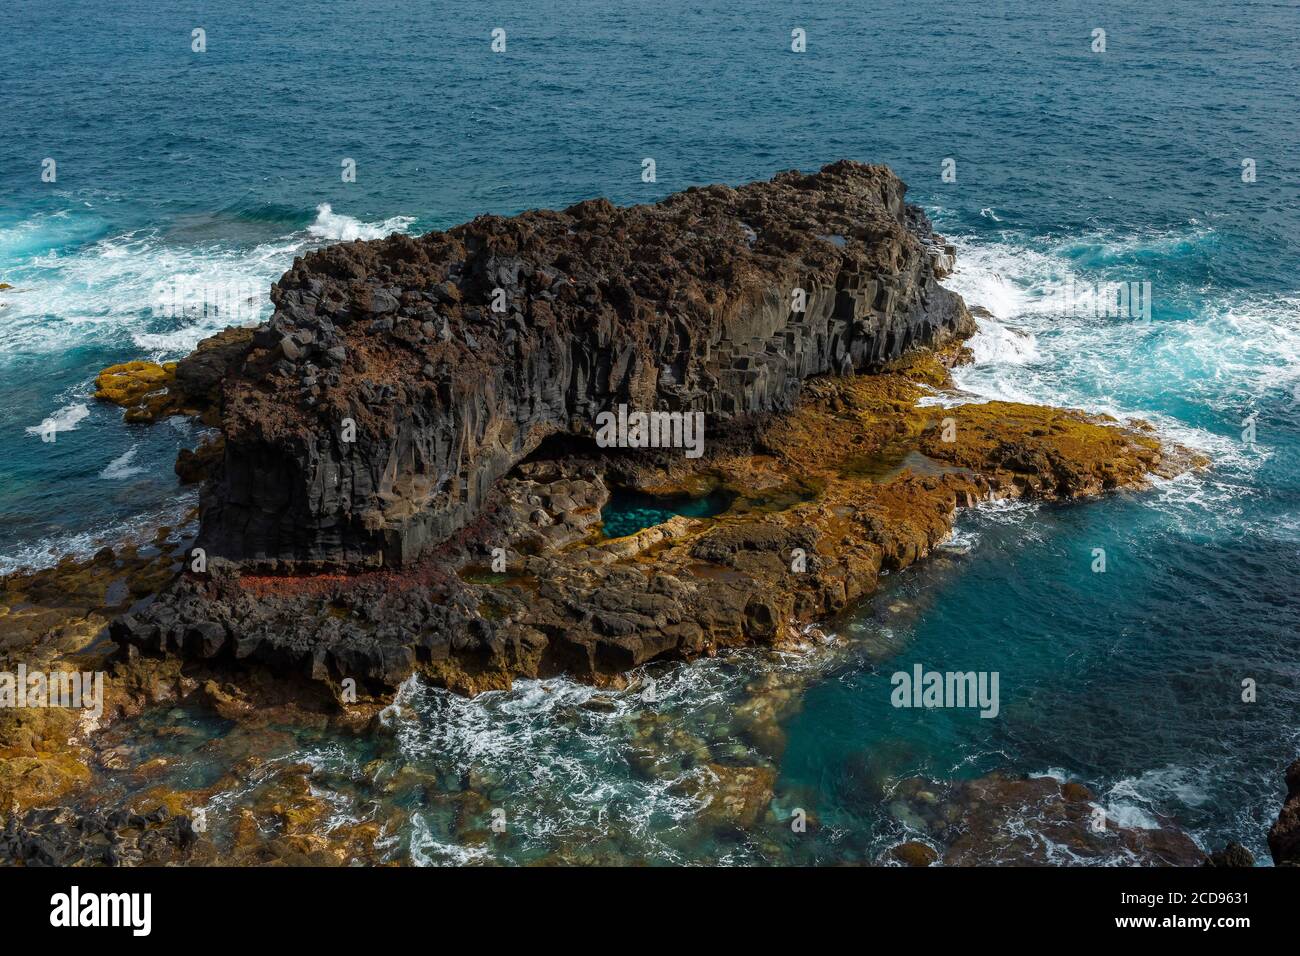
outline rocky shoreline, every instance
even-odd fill
[[[600,199],[509,218],[486,216],[444,233],[339,244],[298,259],[271,292],[276,314],[259,329],[228,329],[173,366],[130,363],[101,373],[96,397],[122,406],[132,422],[193,414],[219,433],[176,463],[182,481],[203,481],[196,539],[164,529],[153,544],[0,581],[3,659],[111,667],[107,725],[182,700],[255,728],[275,719],[363,731],[411,675],[468,694],[554,674],[620,689],[629,671],[651,662],[711,656],[738,646],[798,647],[810,629],[868,598],[886,576],[927,556],[948,537],[958,508],[1009,497],[1062,502],[1144,485],[1207,463],[1136,421],[1122,422],[1065,409],[969,400],[954,389],[947,369],[969,357],[962,343],[976,328],[964,302],[938,283],[952,268],[952,250],[903,199],[905,187],[888,168],[840,161],[815,174],[783,173],[767,183],[687,190],[655,205],[619,209]],[[29,862],[174,862],[213,858],[186,816],[197,796],[160,792],[114,817],[69,810],[32,815],[83,794],[104,758],[95,728],[53,711],[0,714],[0,801],[11,813],[0,854]],[[619,406],[705,415],[706,453],[690,459],[680,449],[602,448],[594,440],[596,414]],[[1089,856],[1084,793],[1001,778],[952,787],[946,803],[1046,807],[1054,834]],[[679,501],[721,494],[729,507],[712,517],[676,516],[623,538],[604,535],[602,516],[617,491]],[[1202,854],[1177,828],[1121,838],[1135,862],[1198,863]],[[755,825],[770,801],[768,770],[710,772]],[[1006,859],[958,839],[951,812],[927,825],[954,865]],[[923,803],[946,783],[907,784],[904,802]],[[111,829],[126,852],[88,850]],[[899,850],[898,862],[931,861],[932,848]],[[288,840],[283,853],[298,860],[307,844]]]
[[[941,395],[974,323],[960,298],[937,284],[952,266],[950,252],[919,211],[904,205],[902,182],[884,168],[841,161],[814,175],[783,174],[768,183],[689,190],[656,205],[618,209],[602,201],[504,219],[486,216],[449,232],[336,245],[299,260],[272,291],[277,312],[242,346],[215,343],[199,352],[224,363],[218,412],[222,455],[203,491],[198,540],[204,569],[184,573],[147,607],[113,622],[112,638],[130,651],[261,665],[342,688],[349,680],[371,694],[388,694],[414,672],[467,691],[508,685],[513,677],[564,673],[602,682],[655,658],[697,656],[744,643],[777,642],[874,591],[878,576],[921,558],[947,535],[957,506],[1003,496],[1070,500],[1176,473],[1196,463],[1184,450],[1162,446],[1146,426],[1002,403],[917,407],[923,395]],[[593,440],[596,416],[615,407],[704,414],[709,450],[699,459],[668,450],[599,448]],[[736,503],[712,522],[677,519],[619,541],[600,535],[600,515],[615,488],[689,497],[723,489]],[[181,364],[175,378],[187,398],[196,391]]]

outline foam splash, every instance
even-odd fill
[[[99,478],[106,480],[121,480],[143,472],[143,468],[131,464],[137,453],[139,445],[132,445],[125,453],[108,464],[100,473]]]
[[[336,212],[323,203],[308,227],[248,247],[219,243],[179,244],[158,230],[135,230],[103,237],[98,219],[81,226],[76,211],[38,216],[0,233],[0,258],[7,280],[23,293],[9,296],[0,330],[0,361],[17,354],[54,354],[85,345],[146,351],[155,360],[184,356],[202,339],[230,325],[252,325],[270,315],[269,287],[305,252],[334,241],[377,238],[408,229],[415,219],[401,215],[371,224]]]
[[[1123,386],[1131,394],[1149,394],[1153,385],[1185,392],[1212,409],[1231,403],[1240,406],[1274,393],[1294,405],[1300,384],[1300,294],[1272,295],[1231,290],[1210,295],[1166,281],[1160,287],[1164,298],[1189,314],[1153,321],[1097,317],[1088,306],[1097,284],[1125,276],[1133,281],[1151,273],[1151,256],[1174,256],[1213,246],[1213,233],[1197,226],[1187,234],[1161,234],[1124,240],[1096,237],[1054,244],[1006,234],[994,243],[954,237],[958,250],[956,271],[944,282],[971,305],[986,308],[993,317],[978,319],[979,333],[969,342],[976,355],[975,367],[956,370],[962,387],[996,398],[1036,393],[1041,401],[1072,405],[1109,399]],[[1134,380],[1133,368],[1146,368],[1145,380]],[[1090,266],[1104,259],[1105,269]],[[1020,368],[1039,365],[1026,374]]]
[[[51,416],[39,424],[27,427],[25,431],[28,435],[40,436],[50,433],[56,434],[76,430],[79,423],[90,416],[89,406],[83,403],[73,403],[61,408]]]
[[[1210,798],[1200,781],[1204,777],[1190,767],[1172,766],[1149,770],[1137,776],[1123,778],[1112,785],[1102,799],[1108,819],[1125,828],[1157,829],[1160,825],[1156,818],[1162,807],[1190,806],[1195,807],[1205,804]]]
[[[471,788],[508,813],[509,840],[485,847],[460,840],[455,819],[433,804],[391,816],[385,852],[418,865],[523,861],[568,845],[571,834],[609,833],[611,852],[670,863],[694,860],[701,848],[692,842],[692,820],[704,806],[691,784],[707,783],[709,760],[749,762],[753,754],[727,725],[740,703],[750,698],[754,678],[801,687],[805,677],[831,665],[839,656],[818,643],[802,654],[765,655],[751,650],[730,652],[715,659],[639,669],[631,674],[628,689],[614,692],[563,678],[517,679],[509,690],[483,692],[470,699],[411,678],[399,688],[388,724],[395,747],[380,760],[361,765],[356,759],[334,769],[365,791],[381,786],[400,805],[404,780],[426,780],[438,788]],[[672,713],[674,733],[693,736],[711,755],[687,767],[670,744],[646,738],[648,729],[664,726],[653,719],[656,713]],[[242,797],[234,792],[221,799],[227,808]],[[284,759],[290,762],[304,759],[301,751]]]
[[[1036,337],[1031,333],[1015,329],[996,320],[985,319],[979,322],[978,332],[967,343],[974,355],[974,361],[978,364],[994,364],[1018,366],[1028,365],[1040,359]]]
[[[7,545],[6,550],[0,554],[0,576],[52,567],[66,556],[84,560],[106,545],[116,548],[129,544],[144,546],[151,541],[157,528],[165,525],[175,529],[167,540],[173,544],[197,531],[193,523],[185,521],[197,502],[197,491],[186,489],[173,498],[150,511],[92,529],[48,536],[39,541]]]
[[[84,214],[84,212],[65,209],[52,212],[35,214],[27,218],[0,226],[0,263],[22,262],[34,256],[49,253],[67,245],[84,243],[103,233],[104,224],[97,216]]]
[[[414,220],[413,217],[398,216],[390,218],[379,223],[368,224],[346,215],[335,213],[329,203],[322,203],[317,208],[317,218],[307,229],[310,235],[317,238],[332,241],[370,240],[382,238],[396,232],[405,232]]]
[[[1278,408],[1290,413],[1300,395],[1300,294],[1269,295],[1231,290],[1213,294],[1167,282],[1164,292],[1178,314],[1154,321],[1098,317],[1088,309],[1074,309],[1061,288],[1089,290],[1128,266],[1150,270],[1154,257],[1202,254],[1215,246],[1213,232],[1197,225],[1184,233],[1159,233],[1132,237],[1094,236],[1066,242],[1046,242],[1005,233],[994,243],[958,238],[957,271],[944,283],[992,314],[977,319],[978,333],[969,341],[976,361],[953,371],[954,382],[963,392],[979,398],[1080,408],[1120,419],[1143,418],[1177,442],[1207,452],[1242,475],[1255,472],[1271,453],[1266,425],[1281,426]],[[1257,448],[1246,448],[1238,435],[1250,413],[1258,413],[1261,437]],[[932,405],[971,400],[928,398]]]

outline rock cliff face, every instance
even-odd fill
[[[593,435],[597,413],[623,403],[635,410],[702,411],[710,440],[736,423],[791,409],[808,376],[878,369],[916,344],[936,345],[973,329],[961,299],[936,284],[952,262],[919,210],[904,205],[905,186],[888,168],[841,161],[813,175],[786,172],[765,183],[691,189],[653,205],[618,208],[601,199],[509,218],[485,216],[446,232],[336,245],[299,259],[271,292],[277,311],[224,381],[224,463],[202,499],[200,544],[210,556],[277,569],[407,565],[466,525],[480,512],[493,484],[552,434]]]
[[[1072,499],[1143,484],[1149,472],[1170,476],[1194,463],[1142,429],[1063,410],[994,402],[941,406],[917,404],[938,389],[952,389],[942,362],[961,357],[958,345],[940,355],[923,349],[878,374],[812,379],[791,412],[772,417],[693,460],[674,450],[544,449],[492,486],[486,508],[471,525],[408,566],[347,573],[267,573],[225,562],[211,562],[205,574],[183,573],[146,609],[117,618],[110,632],[128,653],[171,654],[202,662],[262,665],[279,674],[300,674],[339,688],[345,677],[384,695],[417,670],[438,683],[469,692],[509,686],[514,677],[565,673],[604,683],[658,657],[692,658],[746,643],[776,644],[799,640],[800,627],[842,611],[875,590],[882,576],[927,556],[950,532],[956,508],[989,498]],[[700,496],[714,489],[735,497],[727,511],[712,518],[674,517],[626,537],[609,538],[600,525],[616,488],[661,494]]]

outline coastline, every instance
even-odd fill
[[[140,636],[130,611],[115,633],[125,652],[113,665],[117,718],[129,720],[151,704],[193,698],[225,719],[264,724],[268,715],[348,729],[383,727],[380,713],[412,673],[467,693],[506,687],[515,679],[570,673],[617,690],[626,671],[666,657],[695,658],[756,641],[778,649],[799,646],[806,629],[873,593],[883,572],[900,570],[928,555],[949,534],[957,506],[1016,496],[1049,501],[1093,497],[1113,488],[1142,488],[1150,473],[1169,475],[1206,464],[1178,446],[1163,445],[1143,423],[1120,423],[1065,410],[994,402],[918,408],[920,398],[952,393],[947,366],[963,358],[959,338],[937,351],[914,352],[869,374],[814,378],[795,407],[740,433],[736,443],[698,464],[663,454],[635,462],[594,454],[528,461],[496,485],[485,519],[422,565],[334,574],[251,573],[218,565],[209,582],[172,592],[247,610],[250,597],[287,619],[347,620],[382,597],[433,588],[464,599],[468,620],[491,620],[554,637],[599,619],[601,627],[549,657],[525,637],[499,649],[449,647],[446,657],[421,659],[417,647],[394,666],[390,656],[352,658],[363,685],[360,702],[340,707],[339,672],[275,646],[239,654],[240,635],[182,631],[175,645]],[[663,496],[698,495],[721,487],[736,498],[735,512],[705,519],[675,518],[622,539],[602,540],[596,525],[613,486]],[[41,575],[10,575],[4,586],[30,604],[28,590],[56,580],[58,590],[97,567],[116,577],[128,566],[121,555],[102,555],[88,566],[66,563]],[[742,823],[756,821],[767,773],[715,770],[714,774]],[[102,655],[104,612],[122,609],[103,601],[62,623],[66,649]],[[128,554],[143,599],[162,590],[188,552],[182,547],[142,559]],[[482,561],[484,533],[512,543],[507,580],[482,582],[438,572],[445,566],[461,573]],[[151,381],[118,397],[148,417],[194,406]],[[24,795],[11,788],[6,794],[28,803],[74,795],[86,776],[69,766]],[[40,741],[73,740],[65,728],[24,725],[29,749],[41,755]],[[796,546],[812,559],[804,577],[789,580],[784,561]],[[940,428],[944,417],[955,418],[959,441],[943,442]],[[180,825],[166,852],[181,852],[192,844]],[[655,580],[669,575],[692,582],[691,594]],[[571,616],[575,586],[590,596],[578,617]],[[169,813],[184,817],[194,800],[172,798]],[[237,353],[249,336],[237,332],[223,340]],[[650,641],[621,639],[650,629],[662,636]],[[285,704],[285,674],[294,674],[292,704]],[[30,777],[29,764],[9,765],[15,776]],[[1063,800],[1088,802],[1081,794],[1062,789]],[[278,662],[281,678],[262,673]],[[235,655],[222,660],[228,636]]]

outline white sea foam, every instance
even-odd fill
[[[26,433],[30,435],[41,436],[49,432],[56,434],[76,430],[79,423],[90,416],[89,407],[83,403],[75,403],[64,406],[39,424],[26,428]]]
[[[64,209],[50,212],[35,214],[23,220],[0,227],[0,262],[5,264],[23,261],[32,256],[64,245],[87,241],[103,230],[103,223],[98,217],[83,210]]]
[[[0,357],[20,353],[54,353],[87,344],[144,350],[155,358],[174,358],[189,352],[198,341],[232,324],[254,324],[270,315],[269,286],[304,252],[333,241],[377,238],[410,228],[414,218],[399,216],[370,224],[334,211],[322,203],[313,222],[305,228],[246,248],[211,243],[182,246],[156,230],[140,230],[94,239],[93,231],[75,248],[76,229],[66,224],[78,214],[36,217],[0,235],[0,260],[18,293],[6,295],[7,308],[0,326]],[[62,251],[64,233],[49,232],[42,240],[33,234],[43,229],[65,231],[74,251]]]
[[[1108,820],[1120,827],[1147,829],[1157,829],[1160,825],[1154,815],[1166,807],[1197,806],[1205,804],[1210,798],[1203,785],[1206,774],[1189,767],[1171,766],[1146,771],[1138,775],[1124,778],[1114,783],[1102,798]]]
[[[1039,773],[1030,773],[1026,775],[1031,779],[1050,778],[1061,784],[1068,782],[1069,776],[1063,768],[1055,767],[1050,767]]]
[[[1018,498],[987,499],[976,503],[973,510],[982,517],[995,522],[1007,524],[1017,524],[1036,513],[1041,507],[1039,502]]]
[[[933,395],[924,396],[916,402],[916,407],[929,407],[952,408],[967,405],[986,403],[993,400],[988,397],[959,392],[946,392]]]
[[[945,282],[972,305],[985,307],[994,317],[979,320],[979,332],[971,341],[976,365],[956,370],[959,385],[998,399],[1039,390],[1042,402],[1066,399],[1069,405],[1109,398],[1121,384],[1132,384],[1135,369],[1144,369],[1144,386],[1176,388],[1214,407],[1245,408],[1274,388],[1287,392],[1294,401],[1300,384],[1300,296],[1226,292],[1205,297],[1190,320],[1159,322],[1097,317],[1089,313],[1073,313],[1060,293],[1073,288],[1086,297],[1099,273],[1080,271],[1079,249],[1098,249],[1093,257],[1113,261],[1123,253],[1174,254],[1180,246],[1201,242],[1213,234],[1200,228],[1189,234],[1040,244],[1031,248],[1014,241],[953,240],[958,247],[956,270]]]
[[[971,529],[955,526],[944,541],[938,546],[941,551],[957,554],[965,554],[971,552],[979,542],[979,534]]]
[[[186,489],[150,512],[89,530],[53,535],[35,543],[26,543],[0,553],[0,576],[19,571],[36,570],[53,566],[63,557],[86,558],[105,546],[118,547],[124,544],[144,545],[151,541],[157,528],[164,525],[175,528],[169,540],[173,542],[194,531],[193,526],[184,524],[184,518],[197,501],[197,492]]]
[[[709,763],[753,760],[755,751],[735,735],[745,724],[734,717],[737,705],[749,698],[755,678],[802,687],[808,668],[828,667],[838,656],[818,643],[802,654],[770,655],[755,651],[732,651],[715,659],[635,670],[625,691],[611,691],[565,679],[517,680],[509,690],[484,692],[471,699],[412,680],[403,685],[395,699],[402,715],[389,721],[397,752],[379,762],[347,770],[362,784],[390,789],[402,778],[451,780],[481,793],[506,810],[509,839],[490,851],[493,857],[509,863],[522,848],[551,850],[566,845],[568,838],[617,825],[610,834],[638,857],[671,863],[692,859],[689,822],[716,792]],[[403,838],[389,845],[389,852],[423,865],[481,861],[438,813],[417,811],[401,827]],[[665,733],[696,740],[716,755],[684,763]],[[657,711],[677,715],[671,725],[646,720]]]
[[[1160,823],[1148,812],[1142,808],[1132,804],[1114,802],[1103,806],[1106,816],[1108,826],[1125,829],[1155,830],[1160,828]]]
[[[323,203],[317,207],[317,218],[308,228],[308,233],[316,238],[331,241],[369,240],[381,238],[396,232],[404,232],[414,221],[412,217],[398,216],[376,223],[366,223],[349,216],[333,212],[331,204]]]
[[[133,445],[124,454],[110,462],[100,473],[99,478],[107,480],[121,480],[143,472],[143,468],[131,464],[138,450],[138,445]]]
[[[410,816],[409,850],[411,863],[416,866],[426,867],[438,865],[462,866],[492,858],[487,847],[466,846],[438,840],[434,836],[423,814],[416,812]]]
[[[984,319],[978,323],[978,332],[967,343],[971,349],[976,363],[996,364],[1018,366],[1030,364],[1040,359],[1037,341],[1032,333],[1016,329],[992,319]]]
[[[1124,237],[1102,234],[1064,241],[1032,241],[1006,233],[994,241],[954,238],[958,249],[956,272],[944,283],[962,294],[970,305],[986,307],[993,316],[978,319],[979,333],[970,340],[975,362],[953,370],[958,395],[925,397],[923,404],[949,407],[979,398],[1074,407],[1124,420],[1141,417],[1166,438],[1209,454],[1215,470],[1161,485],[1153,506],[1179,509],[1192,521],[1189,509],[1211,508],[1225,514],[1234,500],[1251,492],[1251,479],[1275,454],[1269,437],[1300,405],[1300,294],[1274,295],[1228,291],[1202,295],[1199,290],[1164,288],[1161,293],[1180,301],[1180,318],[1149,321],[1100,317],[1070,308],[1060,290],[1086,287],[1098,277],[1142,279],[1141,270],[1155,268],[1163,258],[1208,252],[1216,240],[1213,231],[1195,224],[1184,230]],[[1175,394],[1191,414],[1174,414],[1154,405]],[[1252,447],[1240,438],[1248,415],[1256,415],[1257,441]]]

